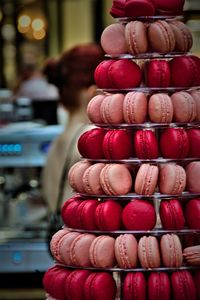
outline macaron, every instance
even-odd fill
[[[200,199],[192,199],[187,202],[184,213],[185,213],[185,217],[187,225],[190,229],[200,229]]]
[[[186,173],[183,167],[179,165],[171,163],[166,163],[160,167],[159,174],[159,181],[158,179],[159,190],[161,194],[178,195],[182,193],[185,189],[186,185]]]
[[[156,165],[146,164],[142,164],[137,172],[134,186],[135,188],[135,192],[138,194],[148,195],[152,195],[155,191],[157,185],[158,177],[158,173],[159,171],[157,166]]]
[[[81,161],[79,161],[74,164],[69,170],[68,175],[68,180],[70,185],[74,190],[78,192],[83,193],[85,192],[83,185],[82,178],[85,171],[85,170],[91,166],[91,164],[89,161],[85,160]]]
[[[151,122],[156,123],[168,123],[172,122],[173,116],[173,107],[172,103],[171,98],[168,94],[162,93],[159,93],[151,95],[148,104],[148,114],[151,121]]]
[[[111,17],[112,16],[116,18],[119,17],[125,17],[125,0],[113,0],[111,9],[110,10]]]
[[[199,86],[200,84],[200,59],[199,57],[195,55],[191,55],[190,57],[194,62],[196,66],[195,70],[194,68],[194,72],[195,72],[193,85],[195,86]]]
[[[100,195],[104,193],[104,192],[101,186],[100,179],[100,174],[105,165],[104,163],[94,163],[96,164],[92,164],[89,168],[87,168],[83,174],[82,179],[83,186],[85,193],[87,193],[91,195]]]
[[[165,272],[153,272],[149,275],[147,283],[148,293],[148,299],[154,299],[170,300],[170,295],[171,289],[170,284],[170,279],[169,275]]]
[[[123,299],[126,300],[131,300],[135,298],[135,299],[146,300],[147,288],[146,277],[145,279],[144,273],[140,272],[130,272],[125,275],[125,276],[122,293],[123,291]]]
[[[148,31],[148,41],[149,39],[151,49],[156,52],[164,53],[173,52],[173,51],[175,47],[175,37],[172,29],[169,23],[163,20],[159,20],[149,24]]]
[[[135,268],[137,265],[137,252],[138,244],[136,238],[131,234],[123,234],[119,236],[118,236],[115,241],[115,256],[119,267],[124,269],[131,268]]]
[[[154,59],[150,61],[146,63],[145,62],[144,71],[145,79],[145,83],[148,87],[155,88],[166,88],[170,86],[170,69],[168,61],[164,60],[162,60]]]
[[[151,130],[137,130],[134,136],[134,142],[136,157],[138,157],[140,159],[154,159],[158,158],[159,154],[158,146],[158,142],[154,132]]]
[[[84,285],[86,280],[91,273],[90,271],[86,270],[74,270],[76,271],[72,271],[67,278],[64,285],[66,298],[64,299],[77,300],[82,300],[84,297]]]
[[[156,6],[156,10],[158,14],[173,15],[178,15],[183,13],[183,9],[185,1],[186,0],[167,0],[169,1],[161,0],[154,0],[155,6]]]
[[[200,158],[200,129],[196,129],[192,128],[187,130],[187,133],[189,141],[189,150],[188,157],[199,158]]]
[[[91,266],[91,263],[89,257],[89,250],[93,240],[97,237],[96,236],[92,234],[84,233],[83,234],[79,234],[73,241],[70,247],[70,257],[73,265],[77,266],[86,267]]]
[[[96,95],[96,96],[92,98],[89,102],[87,106],[87,115],[90,121],[95,124],[99,124],[103,123],[101,116],[100,111],[101,104],[103,100],[106,96],[107,95]]]
[[[132,177],[130,172],[126,166],[122,164],[106,164],[106,165],[102,170],[100,174],[100,184],[106,195],[123,195],[129,193],[132,187]]]
[[[153,1],[149,0],[126,0],[125,5],[125,15],[128,17],[132,17],[149,16],[153,16],[155,13],[155,6]]]
[[[200,266],[200,245],[195,245],[197,246],[186,247],[183,251],[183,256],[185,260],[188,265]]]
[[[110,84],[110,88],[119,89],[125,89],[132,88],[140,86],[140,85],[142,78],[142,72],[139,66],[135,62],[128,59],[118,59],[111,64],[108,69],[108,76]]]
[[[163,229],[170,230],[182,230],[184,227],[185,223],[185,219],[182,207],[179,201],[175,199],[171,199],[167,200],[163,200],[160,204],[159,212],[162,225]]]
[[[107,54],[114,55],[124,54],[127,53],[127,43],[125,37],[125,25],[121,23],[115,23],[111,24],[104,29],[101,35],[101,40],[100,38],[101,45],[103,49]]]
[[[103,122],[103,123],[110,124],[119,124],[123,123],[123,107],[124,95],[120,93],[116,93],[114,94],[106,96],[102,102],[100,109],[100,115]]]
[[[175,37],[175,46],[174,50],[178,52],[188,52],[192,47],[193,43],[193,39],[192,34],[188,26],[186,25],[182,22],[178,20],[174,20],[170,22],[169,23]]]
[[[115,263],[116,263],[114,250],[115,240],[113,237],[105,235],[101,235],[97,237],[96,237],[92,243],[89,250],[89,255],[90,261],[92,266],[102,268],[110,268],[114,267]]]
[[[51,253],[56,260],[61,263],[62,260],[59,254],[59,246],[58,246],[61,239],[61,238],[69,233],[69,232],[70,231],[65,228],[58,230],[57,232],[53,234],[49,245]]]
[[[171,95],[171,97],[173,108],[173,117],[174,121],[179,122],[190,122],[195,120],[197,111],[196,107],[196,103],[192,96],[187,92],[183,91],[179,91],[181,92],[176,92]]]
[[[131,199],[133,200],[127,204],[124,208],[122,214],[122,221],[125,228],[125,229],[130,230],[151,230],[155,227],[156,221],[156,214],[154,206],[149,202],[144,200]]]
[[[78,207],[75,214],[72,216],[77,219],[77,223],[78,223],[80,229],[92,230],[96,230],[97,229],[95,217],[95,211],[99,204],[99,201],[95,199],[91,199],[87,200],[84,200]]]
[[[188,154],[190,145],[189,143],[189,139],[186,131],[182,128],[168,128],[164,130],[163,130],[160,136],[159,143],[160,150],[163,157],[166,158],[178,159],[185,158]]]
[[[144,268],[156,268],[160,267],[161,261],[160,257],[159,244],[157,238],[154,236],[144,236],[139,239],[138,248],[138,255],[140,263],[143,269]]]
[[[113,160],[127,159],[133,156],[133,148],[131,132],[127,130],[120,129],[116,130],[108,130],[104,137],[102,144],[103,154],[106,159],[115,159]]]
[[[163,265],[166,267],[179,267],[183,264],[182,246],[179,238],[178,235],[174,234],[163,234],[160,241],[160,246],[162,258]]]
[[[81,135],[78,140],[77,145],[79,152],[82,156],[82,157],[86,158],[95,159],[99,159],[104,158],[104,155],[102,145],[103,141],[106,131],[102,128],[95,128],[88,130],[82,134]],[[95,144],[95,148],[94,146]]]
[[[198,90],[192,90],[190,93],[190,94],[194,100],[196,104],[196,116],[195,121],[200,121],[200,91]]]
[[[196,161],[189,163],[186,168],[187,186],[187,190],[192,193],[200,193],[200,161]]]
[[[145,94],[141,92],[130,92],[126,94],[123,103],[123,116],[126,123],[131,124],[137,124],[144,123],[145,120],[147,115],[147,98]]]
[[[117,201],[111,200],[106,200],[106,201],[99,203],[100,204],[96,207],[95,214],[95,222],[98,229],[106,231],[106,230],[111,231],[119,230],[121,229],[121,225],[122,207]]]
[[[188,270],[180,270],[182,271],[177,271],[172,273],[171,277],[172,295],[173,299],[176,300],[180,300],[180,299],[184,300],[188,300],[188,299],[192,300],[196,300],[196,290],[194,280],[191,274]]]
[[[135,55],[147,52],[148,48],[147,29],[146,25],[143,22],[136,20],[134,21],[128,22],[125,27],[125,37],[129,53]]]
[[[84,287],[84,299],[103,300],[101,299],[108,300],[115,300],[117,289],[115,281],[110,273],[104,272],[92,272],[94,273],[90,274],[86,280]]]
[[[108,59],[110,60],[105,60],[100,63],[96,68],[94,72],[94,78],[95,82],[98,87],[103,89],[110,88],[110,80],[108,74],[108,70],[111,65],[116,61],[112,59]]]
[[[65,210],[67,209],[68,205],[72,203],[77,200],[81,201],[82,200],[80,196],[79,195],[75,195],[70,198],[64,201],[62,205],[61,204],[61,209],[60,213],[61,211],[61,216],[64,223],[66,222],[64,222],[65,214]]]
[[[73,202],[72,200],[63,210],[62,208],[62,218],[65,225],[71,228],[81,228],[78,225],[77,219],[73,217],[75,215],[79,205],[81,204],[82,200],[79,198],[75,198]]]

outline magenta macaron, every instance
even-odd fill
[[[159,154],[158,146],[158,142],[154,132],[151,130],[137,130],[134,137],[134,142],[136,157],[138,157],[140,159],[154,159],[158,158]]]
[[[165,200],[160,203],[160,208],[159,213],[160,211],[160,217],[162,225],[163,228],[167,230],[181,230],[184,228],[185,220],[185,219],[182,207],[179,201],[175,199],[171,199],[169,200]]]
[[[147,289],[147,285],[146,280],[144,273],[140,272],[130,272],[125,275],[125,277],[123,287],[123,299],[126,300],[131,300],[135,298],[138,299],[142,300],[146,300]]]

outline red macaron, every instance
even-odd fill
[[[164,272],[153,272],[149,275],[147,283],[148,289],[148,299],[166,300],[170,300],[170,294],[171,290],[170,285],[170,279],[168,274]]]
[[[161,134],[159,142],[161,152],[163,157],[166,158],[179,159],[184,158],[188,155],[189,149],[189,141],[187,133],[183,128],[169,128],[165,130],[161,133]]]
[[[84,299],[84,287],[86,280],[91,273],[90,271],[86,270],[76,270],[72,272],[71,273],[67,278],[64,286],[65,290],[66,298],[64,299],[76,300],[80,300]]]
[[[74,217],[78,208],[82,201],[80,198],[76,197],[72,200],[71,200],[69,204],[68,203],[64,204],[62,208],[61,209],[61,214],[64,224],[71,228],[78,228],[78,225],[76,217],[75,219]]]
[[[200,158],[200,129],[188,129],[187,132],[188,137],[189,141],[189,150],[188,157],[199,158]]]
[[[108,70],[111,65],[116,61],[111,59],[109,60],[105,60],[100,63],[96,68],[94,72],[94,77],[96,84],[99,88],[110,88],[110,82],[108,76]]]
[[[157,139],[154,132],[151,130],[137,130],[134,137],[134,143],[136,156],[140,159],[154,159],[158,158],[159,153],[158,148],[158,144]]]
[[[175,199],[171,199],[169,200],[165,200],[160,203],[160,208],[159,213],[160,211],[160,217],[162,225],[163,228],[167,230],[181,230],[184,228],[185,220],[182,207],[179,201]]]
[[[133,17],[148,16],[152,16],[155,14],[155,10],[156,8],[154,4],[154,1],[148,0],[126,0],[125,5],[125,13],[126,17]]]
[[[95,211],[99,204],[99,201],[95,199],[88,199],[90,200],[85,200],[81,202],[79,206],[77,208],[76,212],[74,216],[77,220],[77,222],[78,228],[82,229],[91,230],[95,230],[97,229],[95,217]]]
[[[152,230],[154,227],[156,223],[156,214],[154,206],[149,202],[142,200],[133,200],[127,204],[124,208],[122,214],[122,220],[124,227],[128,230]]]
[[[200,199],[192,199],[191,201],[190,199],[186,205],[185,210],[185,214],[186,222],[189,228],[192,229],[200,229]]]
[[[114,18],[121,17],[125,17],[125,4],[126,0],[114,0],[111,8],[110,11],[111,16],[116,17]]]
[[[115,160],[122,159],[126,159],[130,158],[133,154],[133,146],[131,140],[131,135],[130,131],[126,130],[122,130],[118,129],[120,130],[108,130],[104,137],[102,146],[103,150],[103,153],[106,159],[117,159]]]
[[[168,61],[154,59],[145,64],[144,72],[146,85],[149,87],[156,88],[166,88],[170,86],[170,69]]]
[[[186,0],[153,0],[155,4],[157,13],[159,14],[172,15],[179,15],[183,13],[183,8],[185,1]]]
[[[146,300],[147,288],[146,280],[143,272],[131,272],[127,274],[126,273],[123,285],[123,299],[126,300],[131,300],[135,298],[136,299],[142,300]]]
[[[77,146],[80,153],[83,157],[93,159],[99,159],[104,158],[104,156],[102,146],[103,141],[106,131],[102,128],[94,128],[83,133],[79,138]]]
[[[174,300],[188,300],[188,299],[192,300],[196,300],[196,290],[193,277],[192,276],[190,272],[186,270],[182,270],[184,271],[179,271],[173,272],[171,276],[172,294]]]

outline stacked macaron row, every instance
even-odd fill
[[[129,269],[146,269],[169,268],[177,268],[185,265],[196,266],[200,265],[200,245],[196,245],[183,248],[181,240],[177,234],[164,234],[161,236],[148,235],[136,237],[136,235],[126,233],[115,237],[108,235],[97,235],[90,233],[83,233],[66,230],[68,229],[63,228],[53,235],[50,245],[51,252],[56,262],[64,266],[89,267],[100,269],[102,268],[107,269],[114,268]]]
[[[185,53],[189,51],[193,44],[193,40],[191,32],[189,28],[182,22],[174,19],[170,21],[158,20],[154,22],[149,23],[145,23],[141,21],[137,20],[126,23],[128,24],[118,23],[114,23],[105,28],[101,36],[101,45],[106,53],[112,56],[124,54],[128,53],[134,55],[150,52],[152,55],[152,52],[164,53],[177,52]]]
[[[79,152],[83,158],[94,159],[121,160],[136,157],[140,159],[157,159],[160,157],[171,159],[182,159],[187,157],[196,159],[200,158],[200,129],[188,129],[186,130],[182,128],[168,128],[161,131],[149,129],[144,129],[132,131],[125,129],[106,130],[101,128],[94,128],[83,133],[80,137],[77,145]]]
[[[167,0],[169,1],[161,0],[114,0],[112,6],[110,10],[110,14],[114,17],[117,18],[132,17],[132,18],[144,16],[164,15],[168,16],[169,15],[181,15],[183,14],[184,0]]]
[[[115,281],[110,273],[102,272],[93,272],[86,270],[73,270],[65,268],[55,265],[47,270],[44,276],[43,281],[43,285],[47,294],[47,300],[88,300],[92,299],[101,300],[115,300],[117,289]]]
[[[121,202],[110,199],[104,201],[100,201],[96,199],[87,199],[76,196],[66,200],[61,209],[61,213],[62,219],[66,227],[73,229],[78,229],[97,232],[126,230],[137,231],[155,230],[159,227],[166,230],[182,230],[186,228],[200,230],[200,220],[199,216],[200,212],[200,199],[191,199],[185,204],[182,200],[172,199],[162,200],[159,206],[157,202],[158,209],[156,210],[151,202],[139,199],[131,199],[131,201],[121,201]],[[157,215],[159,214],[161,225],[156,223]]]
[[[174,163],[167,163],[158,165],[147,163],[142,163],[139,167],[120,163],[97,163],[93,164],[86,160],[78,162],[71,167],[68,174],[68,179],[70,184],[74,191],[81,194],[94,195],[97,197],[106,195],[109,196],[115,196],[126,195],[130,193],[136,193],[134,195],[151,196],[156,192],[167,195],[182,195],[187,186],[187,191],[197,194],[200,194],[200,162],[196,161],[190,162],[185,168],[178,164]]]
[[[200,83],[200,60],[197,56],[191,55],[193,56],[179,56],[168,60],[156,59],[144,62],[141,66],[134,61],[126,58],[122,59],[110,59],[102,61],[95,70],[94,74],[95,82],[99,88],[109,91],[110,89],[121,90],[132,89],[138,87],[144,87],[144,86],[158,89],[163,88],[188,88],[192,86],[198,86]]]
[[[143,92],[132,91],[125,94],[120,93],[110,94],[99,94],[92,98],[88,104],[87,109],[87,114],[90,121],[96,124],[109,124],[113,125],[124,124],[133,124],[135,125],[147,122],[167,124],[172,122],[183,123],[200,122],[200,90],[194,90],[190,92],[183,91],[175,92],[170,95],[166,93],[156,93],[148,95]]]

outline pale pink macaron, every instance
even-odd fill
[[[178,195],[182,193],[185,189],[186,185],[186,173],[183,167],[174,163],[166,163],[168,164],[164,164],[160,167],[159,176],[159,189],[161,194]]]
[[[197,111],[196,104],[195,100],[193,98],[188,92],[182,91],[181,92],[177,92],[173,94],[172,94],[171,98],[173,106],[174,114],[173,112],[173,117],[174,121],[179,122],[190,122],[195,120]]]
[[[148,114],[151,121],[155,123],[169,123],[172,121],[173,117],[173,107],[171,99],[169,95],[164,93],[156,93],[158,94],[153,94],[150,98],[148,104]]]
[[[137,123],[136,124],[144,123],[145,120],[147,115],[147,98],[145,94],[141,92],[130,92],[125,95],[125,96],[123,104],[123,116],[126,123],[131,124]]]
[[[116,261],[114,251],[115,240],[113,237],[105,235],[101,235],[97,237],[96,237],[92,243],[89,250],[89,255],[90,261],[92,266],[96,267],[105,268],[113,268],[116,263]]]
[[[186,247],[183,251],[183,256],[188,265],[200,266],[200,245],[196,245],[194,246]]]
[[[127,53],[127,45],[125,37],[125,25],[124,25],[121,23],[113,23],[105,28],[102,33],[100,41],[103,49],[107,54],[116,55],[123,54]]]
[[[102,170],[100,174],[100,180],[101,186],[105,193],[105,194],[110,195],[123,195],[129,193],[132,187],[132,178],[131,174],[129,170],[126,165],[120,164],[106,164],[106,165]]]
[[[70,252],[70,248],[72,243],[75,239],[76,238],[81,234],[77,232],[70,232],[61,239],[59,244],[59,248],[58,252],[62,262],[63,263],[67,265],[73,265],[73,263],[71,259]]]
[[[198,90],[194,90],[190,92],[190,93],[196,104],[196,116],[195,121],[200,121],[200,91]]]
[[[187,186],[187,190],[192,193],[200,193],[200,163],[199,161],[195,161],[190,163],[189,163],[186,168]]]
[[[123,234],[119,236],[118,236],[115,241],[115,256],[119,267],[122,268],[126,269],[129,268],[135,268],[137,265],[137,252],[138,244],[136,238],[131,234]]]
[[[83,185],[82,178],[85,171],[85,170],[91,166],[91,163],[86,160],[82,160],[84,161],[79,161],[73,165],[70,169],[68,173],[68,178],[70,186],[76,191],[80,193],[84,193],[85,191]]]
[[[150,24],[148,28],[148,37],[150,44],[151,49],[154,51],[162,53],[172,52],[174,50],[175,46],[175,37],[172,29],[168,23],[169,22],[167,22],[163,20],[159,20],[151,23]]]
[[[58,230],[52,237],[50,241],[50,250],[53,256],[57,261],[61,263],[62,261],[62,260],[59,253],[59,243],[63,236],[66,236],[69,232],[70,231],[65,228]]]
[[[87,113],[89,120],[93,123],[99,124],[103,123],[101,116],[100,111],[101,104],[103,100],[106,96],[107,95],[97,95],[91,99],[87,106]]]
[[[123,123],[123,107],[124,95],[119,93],[117,93],[115,94],[109,95],[103,99],[100,109],[100,115],[103,122],[103,123],[110,124],[118,124]]]
[[[93,241],[96,237],[95,235],[86,233],[82,233],[84,234],[79,234],[73,241],[70,247],[70,258],[72,262],[73,265],[78,266],[87,267],[91,265],[89,257],[89,250],[91,245]]]
[[[179,238],[178,235],[174,234],[165,234],[161,237],[160,244],[161,252],[163,265],[166,267],[179,267],[182,265],[183,259],[182,250],[182,246]]]
[[[192,47],[193,43],[193,39],[192,34],[188,26],[186,25],[182,22],[178,20],[174,20],[170,22],[169,23],[170,27],[171,27],[175,37],[175,49],[173,50],[180,52],[188,52]]]
[[[104,192],[101,186],[100,181],[100,175],[101,171],[105,166],[105,164],[103,163],[97,163],[90,166],[90,167],[86,169],[83,175],[83,177],[82,179],[84,191],[89,194],[98,195],[104,194]]]
[[[125,29],[125,36],[128,47],[128,52],[131,54],[136,55],[138,54],[147,52],[148,47],[147,30],[146,24],[140,21],[136,20],[127,23]]]
[[[155,191],[157,185],[158,179],[158,175],[159,171],[158,166],[149,164],[142,164],[139,169],[136,175],[135,184],[135,192],[138,194],[148,195],[152,195]]]
[[[156,268],[160,267],[161,261],[160,255],[159,244],[157,238],[153,236],[144,236],[142,237],[141,237],[138,243],[138,255],[140,263],[143,268]]]

